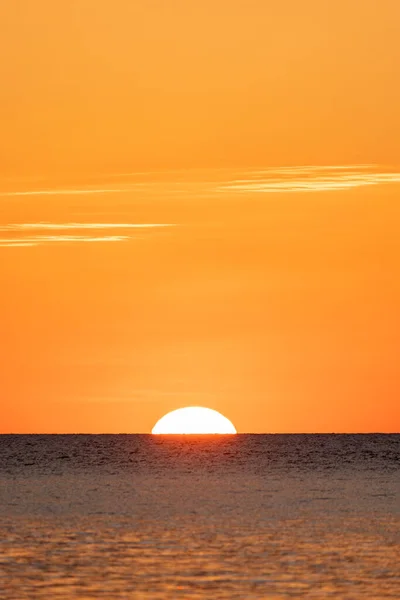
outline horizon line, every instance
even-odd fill
[[[214,434],[210,433],[202,434],[154,434],[150,432],[65,432],[11,432],[0,432],[0,436],[21,435],[43,436],[56,435],[66,436],[69,435],[126,435],[146,435],[158,437],[176,437],[174,436],[197,437],[201,436],[204,437],[214,437],[218,436],[222,437],[234,437],[238,435],[400,435],[400,431],[386,432],[388,431],[371,431],[365,432],[353,431],[339,432],[335,431],[329,432],[320,432],[316,431],[314,432],[237,432],[234,434]]]

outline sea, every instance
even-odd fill
[[[400,598],[400,435],[238,435],[228,436],[76,435],[0,435],[0,596],[1,600],[132,599],[265,599],[308,598],[369,599]]]

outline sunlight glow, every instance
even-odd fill
[[[152,429],[152,434],[236,434],[237,432],[233,424],[225,417],[220,413],[212,409],[201,407],[185,407],[187,408],[178,409],[168,413],[160,419]]]

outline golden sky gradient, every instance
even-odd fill
[[[240,432],[400,431],[398,352],[400,340],[400,112],[399,43],[400,3],[396,0],[212,1],[100,0],[16,0],[0,3],[0,190],[1,432],[148,432],[163,413],[190,404],[209,406],[225,414]]]

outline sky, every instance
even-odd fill
[[[0,3],[0,272],[2,328],[0,351],[0,432],[148,432],[164,413],[188,405],[203,405],[223,412],[241,432],[337,432],[400,431],[398,352],[400,337],[400,203],[400,94],[398,29],[400,6],[398,0],[209,1],[109,0],[16,0]]]

